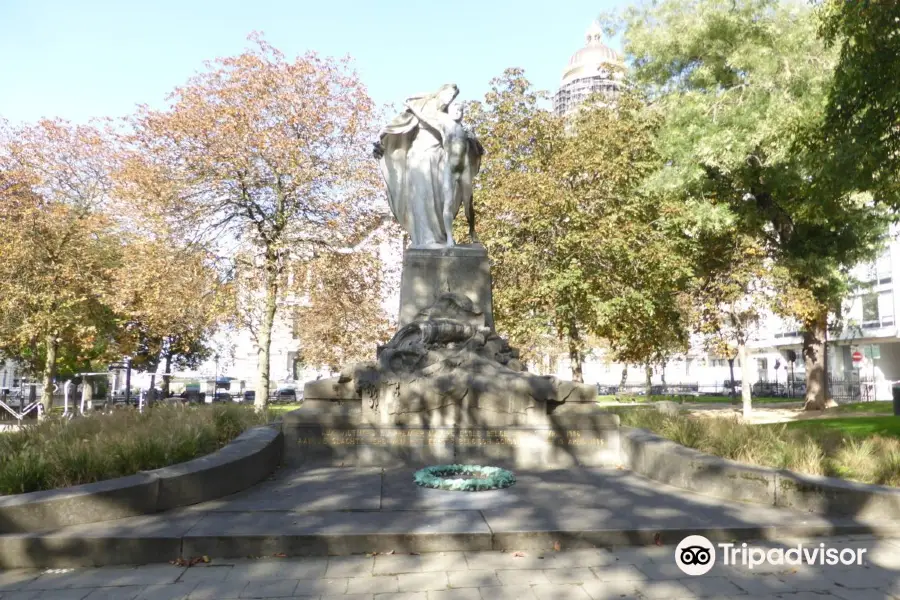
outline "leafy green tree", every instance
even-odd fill
[[[718,231],[705,233],[703,237],[696,240],[694,257],[695,275],[692,285],[693,331],[700,335],[707,350],[715,355],[728,358],[733,382],[735,358],[739,360],[743,414],[746,418],[751,414],[752,403],[750,379],[752,375],[747,346],[764,313],[771,306],[768,294],[771,278],[767,268],[765,251],[753,237],[743,235],[731,228],[724,228]]]
[[[900,79],[900,4],[894,0],[825,0],[819,4],[820,33],[827,45],[838,49],[839,55],[828,100],[821,138],[824,161],[829,164],[830,181],[838,192],[872,191],[879,200],[897,206],[900,202],[900,91],[897,84]]]
[[[567,123],[539,106],[544,95],[533,90],[521,70],[511,69],[493,82],[484,102],[471,103],[469,114],[486,150],[476,194],[479,235],[489,249],[494,263],[496,321],[517,346],[536,347],[545,335],[557,335],[567,347],[574,381],[582,381],[582,363],[591,335],[610,340],[615,348],[629,346],[642,363],[659,360],[675,346],[684,329],[673,316],[683,272],[663,215],[670,204],[637,192],[641,181],[661,165],[653,146],[657,119],[647,113],[641,98],[625,93],[613,107],[596,98]],[[628,336],[641,335],[641,343],[633,342]]]
[[[847,289],[847,271],[855,264],[872,256],[884,232],[887,215],[865,196],[834,193],[826,183],[821,156],[814,141],[825,115],[824,109],[836,59],[817,36],[811,9],[802,5],[771,0],[663,0],[634,7],[624,12],[624,48],[635,64],[634,79],[652,99],[663,120],[657,145],[667,164],[650,180],[650,189],[674,192],[693,198],[699,209],[723,211],[735,220],[737,232],[755,238],[764,248],[782,282],[776,307],[781,313],[798,319],[805,328],[803,351],[807,365],[807,409],[825,407],[825,349],[828,313],[837,311]]]

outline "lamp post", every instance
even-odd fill
[[[215,402],[217,397],[218,381],[218,368],[219,356],[217,352],[214,356],[215,362],[214,381],[213,392],[213,396],[212,401]]]
[[[125,405],[128,406],[130,402],[131,390],[130,391],[131,373],[131,357],[129,356],[124,357],[125,361],[126,376],[125,387]]]
[[[778,371],[781,365],[780,364],[780,360],[776,358],[774,371],[775,373],[775,395],[778,396],[780,395],[779,391],[778,380]]]

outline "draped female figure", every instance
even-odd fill
[[[413,247],[442,247],[454,244],[450,227],[452,219],[445,218],[450,210],[454,216],[460,205],[456,198],[447,197],[445,172],[448,158],[443,146],[442,132],[434,120],[426,121],[416,116],[433,114],[439,112],[444,114],[459,92],[456,84],[443,85],[436,93],[417,95],[406,99],[407,108],[381,130],[374,154],[380,160],[381,171],[387,186],[389,205],[396,219],[408,233]],[[471,185],[469,185],[467,211],[469,217],[471,201]],[[473,141],[473,147],[482,152],[480,145]],[[455,188],[449,195],[457,196]],[[471,230],[474,219],[474,212],[470,224]],[[460,190],[460,197],[467,195]]]

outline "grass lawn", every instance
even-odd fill
[[[603,404],[636,403],[640,403],[664,401],[672,401],[680,403],[703,403],[729,404],[732,400],[727,396],[692,396],[688,395],[676,396],[651,396],[649,400],[644,396],[621,396],[606,395],[602,396],[598,396],[598,403]],[[775,404],[797,402],[802,402],[803,398],[777,397],[753,397],[753,404]]]
[[[286,413],[297,409],[301,407],[303,403],[277,404],[273,404],[271,403],[266,406],[272,421]]]
[[[859,438],[863,438],[876,435],[900,438],[900,417],[888,416],[875,416],[865,417],[852,416],[852,417],[820,419],[813,419],[793,422],[786,424],[789,430],[803,431],[814,436],[821,432],[837,432]]]
[[[864,402],[844,404],[834,408],[827,409],[827,414],[884,414],[891,415],[893,412],[893,405],[892,401],[873,401],[871,402]]]

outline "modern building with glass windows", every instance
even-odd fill
[[[828,373],[833,379],[859,379],[871,381],[872,392],[881,400],[891,399],[890,384],[900,380],[900,334],[896,322],[898,295],[894,289],[900,279],[900,244],[896,239],[897,232],[893,230],[890,243],[875,261],[859,265],[850,273],[859,284],[854,291],[844,302],[837,330],[829,332],[829,341],[826,356]],[[792,351],[800,358],[794,366],[799,374],[804,372],[801,355],[802,343],[802,329],[797,322],[771,316],[763,323],[756,347],[757,361],[767,358],[758,354],[767,353],[769,361],[788,355]],[[769,365],[759,375],[771,378],[774,374]],[[853,361],[853,355],[858,352],[862,357],[862,361]]]

